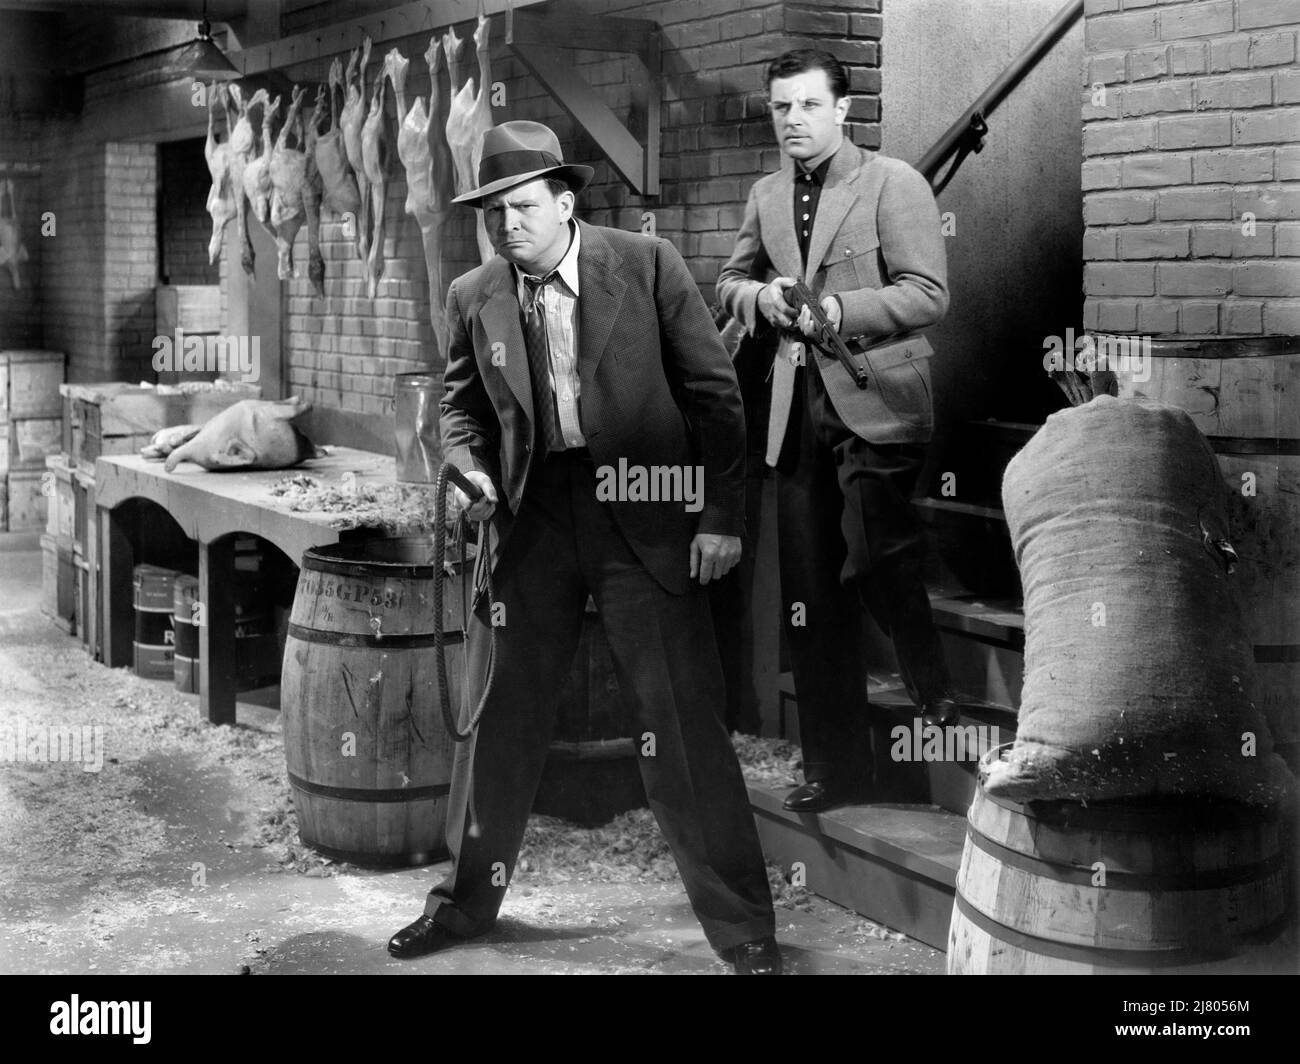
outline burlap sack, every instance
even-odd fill
[[[1016,743],[1006,758],[988,768],[983,780],[989,794],[1009,799],[1107,799],[1157,795],[1215,795],[1257,804],[1271,803],[1286,791],[1291,780],[1248,693],[1253,659],[1223,561],[1212,543],[1227,536],[1224,484],[1210,446],[1185,412],[1163,403],[1103,397],[1054,414],[1008,465],[1003,482],[1003,502],[1025,590],[1025,674]]]

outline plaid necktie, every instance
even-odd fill
[[[550,355],[544,308],[541,300],[542,290],[557,275],[555,270],[543,277],[523,276],[527,302],[524,309],[524,331],[533,390],[537,451],[542,454],[566,449],[559,425],[550,380]]]

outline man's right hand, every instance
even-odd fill
[[[760,290],[757,297],[757,309],[770,324],[779,329],[788,329],[793,327],[797,316],[787,302],[785,296],[786,291],[797,283],[797,279],[789,277],[776,277]]]
[[[460,488],[451,485],[452,494],[455,505],[472,521],[479,522],[488,520],[493,514],[498,498],[491,480],[485,473],[478,471],[468,471],[464,473],[466,479],[478,487],[484,493],[479,500],[471,505],[469,498]]]

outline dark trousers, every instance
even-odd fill
[[[892,640],[909,694],[918,705],[949,693],[948,675],[920,570],[926,542],[910,501],[925,457],[920,444],[872,445],[845,427],[827,396],[814,359],[798,371],[790,423],[777,469],[779,556],[784,617],[797,700],[806,781],[862,779],[862,767],[843,763],[851,742],[851,721],[867,713],[863,606]]]
[[[494,575],[494,597],[505,609],[504,625],[498,627],[492,687],[475,737],[458,748],[452,776],[447,831],[453,866],[447,878],[430,892],[425,911],[455,935],[477,935],[492,927],[513,870],[550,743],[559,695],[575,655],[587,596],[594,596],[622,690],[631,697],[639,765],[649,804],[672,850],[690,901],[711,945],[718,951],[774,933],[774,916],[764,862],[739,765],[719,715],[725,699],[705,588],[695,585],[681,597],[665,591],[640,563],[595,492],[595,471],[590,461],[561,453],[535,466]],[[469,676],[481,677],[490,637],[490,603],[481,604],[468,636]],[[653,756],[644,755],[653,736]]]

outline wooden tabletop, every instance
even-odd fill
[[[164,507],[190,538],[205,544],[232,533],[252,533],[272,542],[297,564],[308,548],[338,541],[341,530],[333,527],[339,513],[290,511],[286,498],[270,494],[270,488],[284,478],[304,473],[323,484],[342,484],[345,474],[354,473],[357,482],[392,483],[396,477],[394,457],[342,447],[331,447],[329,456],[306,461],[288,470],[212,472],[184,461],[171,474],[164,471],[163,462],[132,455],[99,457],[95,467],[96,506],[110,510],[132,498],[146,498]]]

